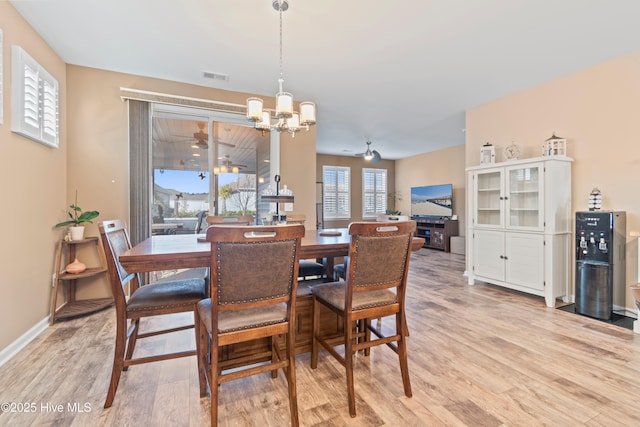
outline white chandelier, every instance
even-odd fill
[[[272,117],[268,111],[263,110],[263,100],[256,97],[251,97],[246,100],[246,118],[254,123],[254,128],[260,130],[263,134],[268,131],[288,132],[295,138],[295,133],[304,128],[308,131],[310,126],[316,124],[316,117],[315,104],[312,102],[300,102],[300,113],[293,110],[293,94],[283,91],[283,86],[284,80],[283,75],[282,56],[282,13],[289,8],[288,0],[274,0],[272,4],[274,9],[278,11],[280,16],[280,76],[278,80],[279,87],[279,91],[276,95],[275,123],[272,123]]]

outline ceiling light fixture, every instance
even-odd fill
[[[283,76],[282,43],[282,15],[284,11],[288,10],[289,6],[288,0],[274,0],[272,4],[274,9],[279,12],[280,22],[280,76],[278,80],[279,87],[279,91],[276,95],[276,104],[275,117],[276,121],[272,124],[270,112],[263,110],[263,100],[256,97],[251,97],[246,100],[246,115],[248,120],[254,122],[254,128],[261,131],[263,135],[268,131],[289,132],[294,138],[296,132],[304,128],[308,131],[310,126],[316,124],[316,115],[315,104],[312,102],[300,102],[300,115],[293,110],[293,97],[291,93],[284,92],[283,87],[284,80]]]
[[[368,161],[372,160],[374,156],[370,148],[371,141],[367,141],[367,149],[364,155],[364,159]]]
[[[237,174],[239,173],[239,169],[238,165],[233,164],[229,158],[229,156],[227,156],[223,159],[221,166],[218,166],[214,167],[214,175],[217,175],[221,173],[229,173],[231,170],[231,173]]]

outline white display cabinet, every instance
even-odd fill
[[[553,307],[557,298],[567,296],[570,288],[571,196],[571,158],[564,157],[543,157],[477,166],[468,168],[467,199],[468,236],[467,241],[467,271],[469,284],[473,285],[477,281],[490,283],[544,297],[547,305]]]

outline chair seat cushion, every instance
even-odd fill
[[[166,282],[173,281],[189,279],[200,279],[207,280],[209,272],[209,267],[201,267],[199,268],[190,268],[171,275],[154,283]]]
[[[352,299],[352,310],[358,310],[367,308],[387,305],[397,303],[396,294],[389,290],[386,289],[382,290],[361,292],[354,292]],[[341,310],[345,310],[345,292],[346,282],[333,282],[313,286],[311,289],[312,294],[322,301],[332,306]]]
[[[285,322],[286,321],[287,307],[286,303],[280,303],[269,306],[251,309],[240,310],[218,311],[218,333],[225,333]],[[198,313],[209,334],[211,334],[212,327],[211,316],[212,314],[211,299],[207,298],[200,301],[197,306]]]
[[[300,277],[317,276],[321,276],[325,274],[325,268],[323,264],[314,261],[308,260],[299,260],[299,271],[298,276]]]
[[[206,297],[205,281],[201,278],[190,279],[160,282],[143,286],[137,289],[130,298],[126,308],[128,312],[142,311],[151,309],[166,308],[172,308],[192,305]]]

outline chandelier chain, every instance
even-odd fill
[[[279,67],[280,65],[280,77],[283,78],[283,15],[282,17],[283,11],[281,6],[279,9],[280,32],[279,30],[280,46],[279,45],[280,50],[280,59],[279,57],[280,62]]]

